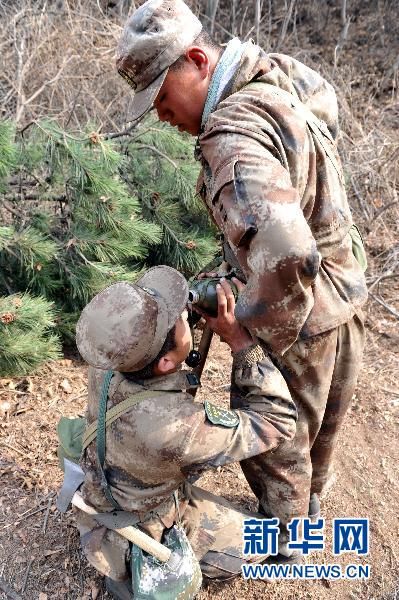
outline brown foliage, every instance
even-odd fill
[[[115,49],[121,26],[120,19],[105,14],[101,9],[101,5],[89,0],[70,2],[56,2],[47,8],[34,0],[18,0],[14,3],[0,7],[2,12],[0,20],[0,40],[3,67],[0,74],[0,96],[3,115],[15,118],[18,125],[23,126],[35,119],[55,117],[63,126],[70,125],[79,129],[94,120],[107,129],[117,129],[120,122],[126,120],[129,91],[117,75],[114,66]]]

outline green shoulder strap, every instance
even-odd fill
[[[124,413],[137,403],[146,398],[153,397],[155,392],[158,396],[167,392],[163,392],[151,390],[147,390],[142,392],[138,392],[110,409],[106,411],[105,425],[106,429],[110,425]],[[97,436],[98,420],[97,420],[85,429],[82,439],[82,450],[85,450],[88,446]]]
[[[104,468],[106,443],[106,426],[111,423],[111,419],[115,420],[117,418],[131,406],[141,399],[144,393],[147,396],[153,395],[155,390],[141,393],[141,398],[136,398],[140,393],[134,395],[128,399],[128,402],[124,401],[125,405],[124,410],[120,410],[123,403],[112,408],[116,409],[107,423],[107,403],[109,387],[112,378],[114,374],[112,370],[108,370],[105,374],[101,391],[98,414],[96,447],[98,464],[101,475],[101,486],[108,501],[112,504],[115,509],[120,509],[119,505],[112,495],[111,488],[108,482]],[[93,431],[92,435],[96,432]]]
[[[106,441],[105,437],[106,431],[105,419],[107,410],[107,402],[109,386],[112,378],[114,374],[112,370],[108,370],[105,374],[101,391],[98,414],[96,447],[98,463],[101,475],[101,486],[108,501],[117,509],[119,509],[119,505],[113,497],[110,487],[108,483],[104,468],[105,458],[105,445]]]

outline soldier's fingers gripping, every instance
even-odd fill
[[[232,281],[235,285],[237,289],[238,293],[240,293],[245,289],[246,285],[242,281],[235,277],[234,278],[233,276]]]
[[[234,316],[235,303],[235,299],[230,283],[224,278],[220,278],[220,285],[223,289],[225,297],[226,306],[226,310],[225,314],[233,318]],[[218,295],[218,304],[219,302],[219,293]]]
[[[219,320],[226,317],[228,313],[228,301],[225,287],[223,284],[223,280],[220,281],[222,282],[216,285],[216,289],[218,304],[218,310],[217,319]]]

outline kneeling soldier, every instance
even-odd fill
[[[77,345],[82,356],[90,364],[87,417],[88,425],[97,419],[99,399],[104,378],[104,370],[115,371],[109,387],[107,409],[144,390],[152,392],[121,415],[107,430],[104,469],[112,496],[121,509],[131,512],[137,519],[137,526],[160,542],[165,528],[171,528],[177,517],[173,495],[177,490],[183,526],[205,576],[222,579],[241,572],[241,565],[246,559],[243,554],[243,520],[256,514],[236,509],[226,501],[189,483],[205,469],[243,460],[274,449],[282,442],[294,438],[297,411],[287,388],[270,359],[234,317],[235,300],[229,285],[225,280],[218,287],[218,316],[212,326],[232,350],[234,383],[242,392],[240,410],[223,410],[209,403],[195,402],[186,390],[198,385],[196,376],[180,367],[190,351],[191,335],[187,320],[188,285],[183,276],[171,267],[153,267],[134,284],[122,282],[110,286],[96,296],[83,310],[77,328]],[[116,598],[129,598],[128,569],[129,543],[113,531],[99,525],[89,516],[79,511],[77,517],[83,549],[90,563],[107,578],[107,586]],[[113,507],[102,487],[102,475],[97,459],[95,443],[93,441],[84,452],[81,464],[85,473],[82,494],[86,502],[100,512],[111,512]],[[251,560],[265,560],[264,555]]]

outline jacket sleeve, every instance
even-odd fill
[[[209,131],[201,141],[205,165],[204,172],[208,171],[206,202],[216,221],[229,243],[247,279],[247,287],[240,296],[236,309],[236,318],[254,334],[265,341],[274,353],[283,354],[296,340],[313,307],[312,284],[318,273],[321,259],[313,236],[300,203],[300,195],[306,187],[306,176],[312,156],[309,152],[306,124],[298,128],[298,134],[294,137],[292,124],[287,124],[284,131],[276,134],[271,124],[266,124],[270,129],[257,136],[237,126],[233,132],[230,124],[223,125],[223,119],[219,118],[218,125]],[[283,136],[288,139],[283,147],[281,140]],[[286,147],[292,148],[288,153]]]
[[[246,276],[247,285],[237,302],[235,314],[238,321],[258,337],[265,341],[275,354],[284,354],[296,340],[314,305],[312,283],[317,275],[321,260],[315,242],[298,203],[284,204],[284,190],[280,189],[278,193],[283,202],[272,204],[267,216],[256,210],[255,227],[247,241],[235,243],[239,236],[228,239]],[[221,193],[219,203],[228,208],[245,189],[245,180],[241,178],[242,190],[238,190],[237,177],[234,183],[225,186]],[[245,178],[249,168],[238,164]],[[269,202],[263,195],[265,204]]]
[[[192,475],[208,467],[215,467],[232,462],[239,461],[274,449],[282,442],[293,438],[295,434],[297,414],[295,405],[292,400],[286,383],[260,346],[255,345],[244,351],[233,355],[233,384],[238,390],[241,398],[239,411],[222,411],[222,419],[214,419],[207,404],[194,403],[191,416],[186,424],[188,434],[183,443],[183,452],[181,460],[182,470],[185,476]],[[223,414],[229,418],[223,418]]]

